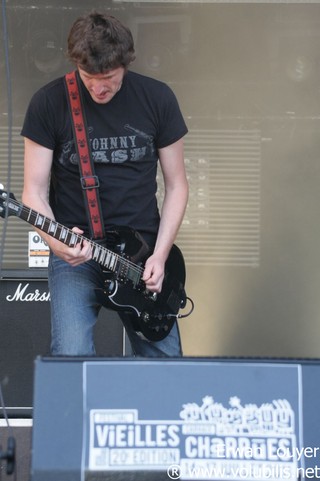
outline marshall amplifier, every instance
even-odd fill
[[[34,361],[37,356],[49,355],[50,351],[50,295],[49,295],[46,269],[31,270],[10,270],[2,271],[0,281],[0,381],[7,413],[12,417],[32,417],[33,397],[33,381]],[[122,324],[116,313],[103,308],[100,313],[95,333],[97,355],[102,356],[122,356],[124,352],[124,332]],[[0,417],[2,416],[0,407]]]

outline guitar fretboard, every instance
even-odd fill
[[[138,286],[141,281],[143,270],[139,265],[133,263],[124,257],[89,239],[81,235],[75,233],[70,229],[64,226],[58,222],[47,217],[15,200],[11,199],[8,202],[8,208],[11,212],[36,228],[44,232],[54,238],[62,242],[69,247],[73,247],[85,240],[91,244],[92,252],[92,259],[109,271],[117,273],[117,279],[122,281],[129,280],[133,283],[134,287]]]

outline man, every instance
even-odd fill
[[[145,264],[143,279],[148,290],[156,293],[160,292],[164,277],[164,265],[181,224],[187,203],[188,187],[184,165],[183,138],[188,131],[172,90],[162,82],[132,72],[127,69],[134,59],[134,46],[131,32],[114,17],[94,12],[75,21],[68,36],[68,56],[78,72],[95,171],[100,183],[99,192],[106,231],[112,226],[126,225],[138,231],[153,249]],[[64,79],[60,77],[40,89],[33,97],[28,108],[22,131],[25,141],[25,168],[23,202],[32,208],[68,227],[78,234],[90,235],[84,201]],[[94,355],[93,330],[101,306],[96,297],[96,288],[103,285],[102,269],[92,258],[91,244],[87,240],[71,248],[41,232],[50,249],[48,276],[51,297],[52,355]],[[131,316],[124,312],[121,316],[135,354],[139,356],[181,356],[180,336],[176,322],[167,338],[152,343],[135,332],[130,321]],[[159,160],[163,174],[165,187],[165,195],[160,217],[156,202],[156,171]]]

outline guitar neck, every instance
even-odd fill
[[[114,272],[121,273],[121,277],[130,279],[136,285],[140,282],[143,272],[141,268],[118,254],[83,236],[74,232],[61,224],[13,199],[7,199],[8,208],[11,213],[25,221],[39,230],[58,240],[68,246],[73,247],[85,240],[90,242],[92,250],[92,259],[108,270]]]

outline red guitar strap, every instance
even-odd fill
[[[79,161],[80,177],[81,185],[83,190],[86,208],[89,221],[90,231],[92,239],[103,239],[105,235],[103,219],[101,212],[101,207],[98,193],[99,185],[99,180],[94,171],[93,161],[89,144],[87,128],[85,116],[81,103],[81,97],[76,70],[65,75],[65,82],[67,90],[67,95],[72,122],[76,149]]]

